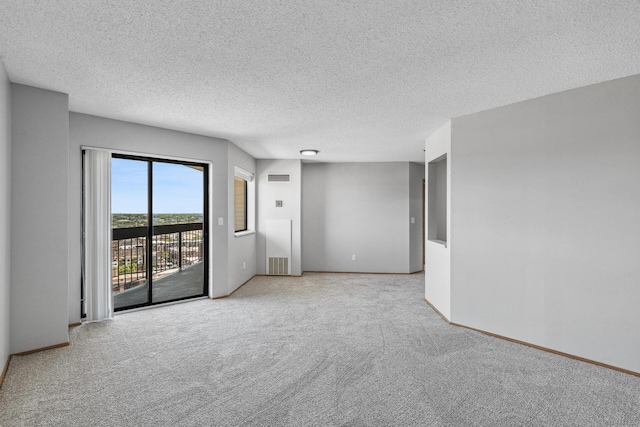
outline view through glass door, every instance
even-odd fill
[[[119,155],[113,155],[111,169],[112,243],[112,288],[115,311],[207,295],[207,204],[208,165]]]

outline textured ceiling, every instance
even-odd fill
[[[388,0],[332,1],[321,0],[235,1],[0,0],[0,52],[11,81],[67,93],[73,111],[229,139],[257,158],[299,158],[299,149],[318,148],[317,161],[423,161],[423,140],[449,118],[576,87],[640,73],[640,1],[590,0],[535,1]]]

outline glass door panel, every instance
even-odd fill
[[[153,235],[152,258],[153,278],[152,299],[154,303],[174,300],[203,295],[205,282],[204,231],[204,167],[196,165],[157,162],[153,163]]]
[[[112,264],[112,289],[114,300],[114,306],[116,310],[128,307],[144,305],[149,303],[149,282],[147,276],[147,241],[149,221],[148,216],[148,162],[114,157],[111,162],[112,174],[111,178],[112,236],[111,256]]]

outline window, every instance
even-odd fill
[[[247,223],[247,181],[242,178],[235,176],[234,179],[234,218],[235,232],[240,232],[248,230]]]
[[[239,237],[255,233],[255,190],[254,173],[235,165],[234,168],[234,184],[233,188],[234,194],[234,229],[236,237]]]

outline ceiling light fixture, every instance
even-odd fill
[[[300,154],[306,156],[313,156],[317,154],[318,154],[318,150],[310,149],[305,149],[300,151]]]

